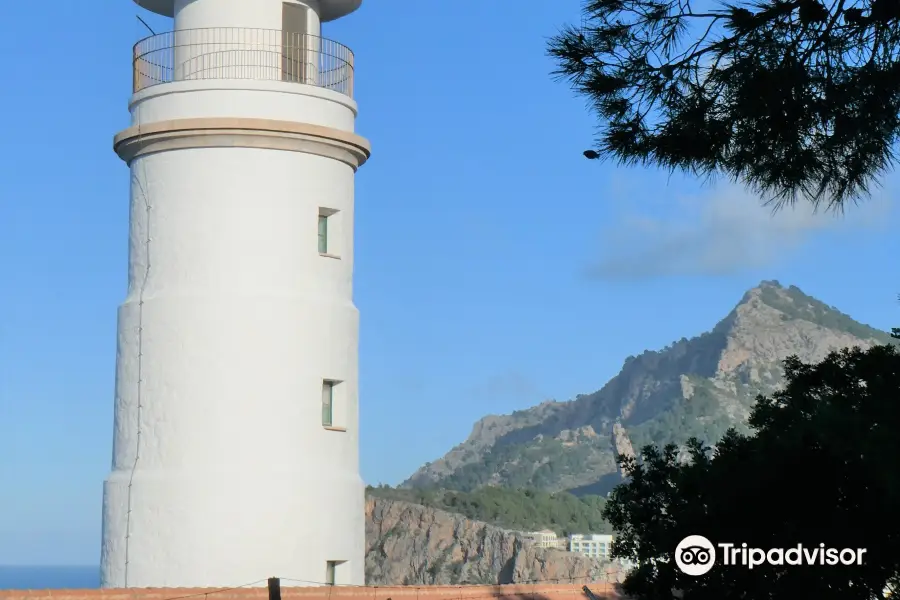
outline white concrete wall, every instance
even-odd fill
[[[283,1],[306,5],[316,11],[318,7],[317,3],[312,1],[300,2],[296,0],[256,0],[249,2],[242,0],[175,0],[175,30],[217,27],[232,27],[282,30],[282,5]],[[309,27],[307,32],[311,35],[320,35],[320,22],[314,13],[308,20]]]
[[[132,163],[129,288],[119,312],[113,471],[105,485],[102,576],[105,587],[177,587],[238,585],[273,576],[323,582],[327,560],[348,560],[338,570],[338,583],[364,583],[364,486],[358,474],[357,355],[358,313],[352,301],[354,170],[335,160],[294,152],[241,148],[214,148],[171,151],[143,156]],[[319,256],[317,246],[317,216],[321,206],[341,210],[340,260]],[[347,432],[325,430],[321,423],[321,380],[340,379],[337,416]],[[125,579],[126,536],[129,503],[131,514],[127,583]]]
[[[308,21],[308,27],[306,33],[313,36],[322,36],[321,26],[321,22],[318,15],[318,3],[313,0],[310,0],[303,2],[296,0],[283,0],[306,6],[310,9],[307,17]]]
[[[358,312],[352,301],[354,171],[343,162],[304,153],[235,147],[184,149],[144,155],[131,163],[131,208],[128,292],[119,312],[113,462],[104,490],[101,572],[104,587],[229,587],[278,575],[286,586],[325,581],[327,561],[347,561],[337,568],[337,583],[364,584],[364,489],[358,465]],[[357,104],[337,92],[290,82],[258,80],[261,73],[238,73],[244,67],[281,69],[280,37],[276,34],[272,64],[258,60],[243,61],[244,43],[202,37],[203,45],[177,48],[175,82],[155,85],[134,95],[130,104],[133,126],[178,119],[221,117],[293,121],[353,132]],[[175,0],[175,28],[191,41],[191,29],[223,27],[276,32],[281,29],[281,0]],[[322,207],[337,210],[330,233],[340,258],[318,255],[317,218]],[[322,424],[322,380],[341,380],[335,391],[334,425],[347,431],[326,430]],[[319,21],[310,14],[310,33],[318,34]],[[226,51],[219,59],[203,58],[210,51]]]
[[[134,95],[131,102],[132,126],[173,119],[219,117],[256,118],[302,122],[353,132],[357,108],[356,103],[344,94],[317,87],[277,81],[229,80],[213,80],[176,82],[148,87]]]
[[[175,81],[189,81],[211,79],[249,79],[277,81],[282,78],[283,59],[286,55],[294,66],[288,72],[291,77],[301,77],[307,83],[314,85],[327,85],[331,82],[319,79],[339,80],[346,68],[320,56],[321,23],[317,14],[318,4],[310,0],[302,2],[295,0],[262,0],[252,3],[216,0],[176,0],[175,29],[171,78]],[[283,1],[307,8],[305,31],[291,32],[286,42],[282,31],[284,27],[282,9]],[[151,60],[163,59],[164,54],[156,54]],[[321,68],[327,69],[326,73],[319,73]]]

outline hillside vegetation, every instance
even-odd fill
[[[515,531],[534,531],[548,529],[562,536],[574,533],[610,533],[611,528],[601,515],[605,502],[603,497],[592,495],[577,497],[568,493],[551,493],[528,489],[522,490],[488,486],[469,492],[428,489],[402,489],[383,486],[367,488],[367,495],[394,500],[400,500],[461,515],[475,521],[480,521]]]

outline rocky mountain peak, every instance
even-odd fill
[[[467,490],[490,484],[583,492],[602,492],[619,480],[615,458],[616,454],[638,452],[646,444],[684,443],[692,435],[714,444],[729,427],[743,428],[757,394],[769,394],[780,387],[783,375],[782,363],[791,354],[807,362],[819,361],[835,349],[857,345],[865,347],[892,341],[888,334],[853,320],[847,315],[792,286],[785,287],[777,281],[764,281],[744,294],[739,303],[711,331],[691,339],[682,339],[658,351],[648,351],[625,360],[621,372],[593,394],[580,395],[570,402],[549,402],[508,415],[486,417],[478,422],[469,438],[442,458],[418,470],[404,485]]]
[[[758,380],[760,366],[776,366],[790,355],[797,355],[804,361],[814,362],[822,360],[828,353],[836,348],[858,345],[868,346],[877,343],[890,343],[889,334],[857,322],[847,315],[792,286],[785,288],[776,281],[762,281],[760,285],[749,290],[725,321],[727,325],[726,344],[721,353],[717,368],[719,374],[739,373],[743,369],[752,378]]]

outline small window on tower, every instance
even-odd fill
[[[320,214],[318,217],[318,252],[324,254],[328,252],[328,217]]]
[[[336,584],[336,570],[338,561],[326,561],[326,576],[325,581],[326,585],[332,586]]]
[[[322,383],[322,400],[321,404],[322,416],[322,425],[324,429],[337,432],[346,432],[347,420],[345,387],[340,380],[326,379]]]
[[[340,254],[340,250],[338,246],[339,234],[338,211],[334,209],[320,207],[318,214],[318,254],[333,258],[338,258]]]
[[[334,424],[334,393],[335,381],[326,380],[323,382],[322,393],[322,424],[326,427],[332,427]]]

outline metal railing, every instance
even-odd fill
[[[276,30],[237,28],[207,28],[172,31],[144,38],[134,45],[134,70],[133,91],[137,92],[151,86],[167,82],[219,79],[244,79],[301,83],[333,90],[353,98],[353,55],[349,48],[332,40],[310,35]]]

